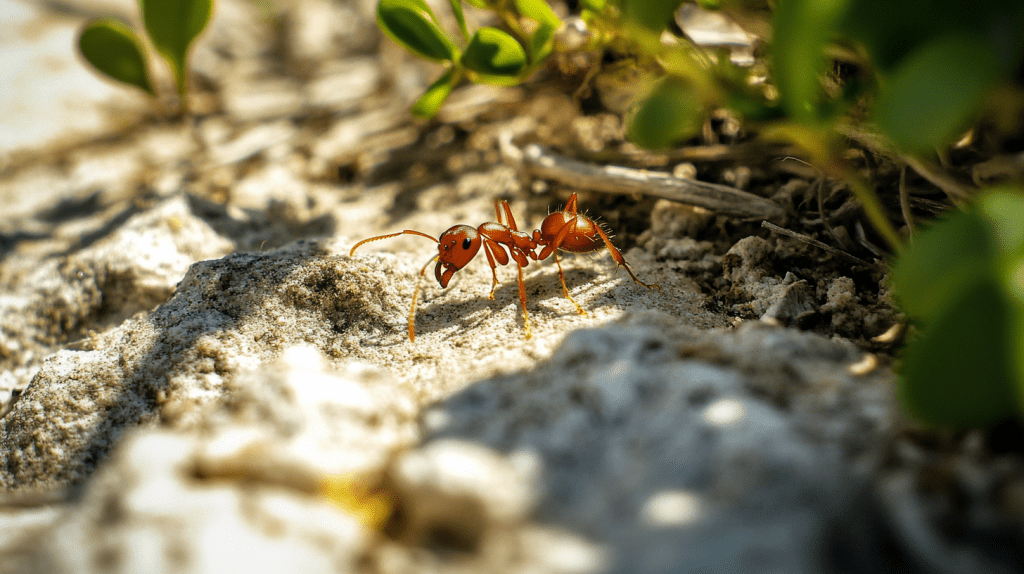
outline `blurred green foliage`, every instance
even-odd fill
[[[910,413],[922,422],[942,427],[961,428],[987,426],[1024,412],[1024,190],[1010,187],[991,190],[969,207],[931,226],[901,253],[893,269],[893,283],[901,307],[918,327],[900,357],[900,399]]]
[[[152,46],[165,60],[172,70],[183,110],[187,108],[187,60],[192,43],[205,28],[212,14],[212,0],[139,0],[146,31]],[[82,56],[100,72],[117,81],[138,87],[151,95],[156,95],[149,73],[142,40],[126,23],[114,18],[103,18],[86,23],[79,37],[79,49]]]

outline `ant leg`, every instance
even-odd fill
[[[564,276],[563,270],[560,264],[560,259],[557,252],[555,252],[555,260],[558,267],[559,276],[565,297],[574,304],[577,309],[578,313],[585,316],[587,314],[583,308],[571,297],[567,288]]]
[[[578,201],[577,194],[573,193],[566,205],[561,211],[566,212],[573,216],[560,229],[558,233],[552,241],[546,245],[537,258],[541,261],[557,251],[571,231],[575,231],[577,218],[576,220]],[[610,241],[606,237],[605,241],[610,245]],[[535,236],[539,237],[539,233]]]
[[[408,331],[410,342],[415,342],[415,314],[416,304],[421,283],[426,271],[428,267],[438,259],[438,256],[434,256],[431,260],[426,263],[422,269],[417,280],[412,299],[411,307],[408,322]]]
[[[557,250],[564,242],[569,233],[576,230],[576,219],[574,218],[562,226],[553,240],[545,246],[538,256],[539,261],[545,259],[552,254],[557,252]],[[575,193],[573,197],[575,198]]]
[[[492,251],[491,245],[485,241],[484,244],[484,252],[492,271],[492,287],[489,296],[490,301],[494,299],[494,292],[499,282],[496,276],[496,265]]]
[[[561,211],[567,212],[573,215],[577,214],[578,199],[576,193],[573,193],[565,206]]]
[[[498,199],[494,199],[495,210],[496,216],[496,222],[502,225],[502,218],[499,201]],[[507,201],[503,202],[507,205]]]
[[[502,204],[504,209],[507,221],[507,226],[513,231],[518,231],[516,224],[509,205],[507,201],[503,199]],[[496,203],[496,211],[497,209],[497,201]],[[499,217],[499,223],[500,221],[500,215]]]
[[[528,341],[532,335],[529,322],[526,304],[526,297],[523,273],[521,265],[518,269],[518,279],[519,297],[522,308],[524,321],[525,337]]]
[[[653,284],[647,284],[639,280],[632,271],[619,251],[611,242],[607,234],[602,230],[600,226],[596,226],[595,228],[604,242],[607,248],[616,262],[624,268],[634,282],[648,289],[657,290],[661,289],[659,285]]]

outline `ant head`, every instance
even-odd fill
[[[435,276],[442,288],[446,287],[454,273],[466,265],[475,257],[481,245],[481,239],[476,229],[466,225],[457,225],[444,232],[439,239],[439,249],[438,262],[435,268]],[[442,274],[442,264],[445,268]]]

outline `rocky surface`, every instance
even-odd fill
[[[522,229],[533,229],[573,191],[529,178],[501,158],[499,139],[516,138],[593,154],[613,147],[632,158],[614,114],[583,115],[572,99],[553,89],[461,87],[434,122],[412,121],[407,107],[437,74],[378,37],[371,2],[286,1],[269,5],[223,0],[194,55],[193,115],[176,118],[170,96],[154,102],[98,83],[118,96],[113,102],[86,85],[67,89],[103,121],[79,125],[58,114],[54,125],[0,146],[0,413],[0,572],[538,572],[1007,572],[1024,570],[1019,550],[1024,519],[1024,466],[1017,448],[980,433],[956,434],[917,430],[898,411],[885,334],[897,321],[877,266],[854,266],[708,211],[666,202],[580,193],[581,208],[607,222],[635,273],[662,289],[650,291],[631,282],[606,254],[562,258],[568,287],[584,316],[565,298],[551,261],[528,265],[524,279],[532,338],[526,339],[513,266],[498,268],[500,284],[490,300],[491,272],[482,258],[462,270],[445,290],[418,274],[437,246],[421,237],[401,236],[350,250],[362,238],[412,228],[434,236],[458,222],[477,225],[494,217],[494,199],[508,199]],[[108,13],[134,18],[134,3],[80,1],[63,8],[20,5],[8,54],[31,53],[3,73],[43,84],[22,65],[53,52],[48,33],[68,36],[85,16]],[[720,169],[720,179],[785,202],[810,188],[800,179],[781,186],[757,165]],[[683,162],[671,169],[679,177],[707,177],[710,169]],[[415,343],[408,338],[409,304],[419,283]],[[23,89],[20,101],[36,113],[50,102]],[[27,117],[4,109],[5,133]],[[78,66],[68,45],[60,61]]]

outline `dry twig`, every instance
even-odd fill
[[[844,251],[835,248],[808,236],[779,226],[766,221],[762,221],[762,226],[774,232],[782,234],[826,251],[832,254],[865,266],[874,267],[874,265],[858,258]]]
[[[617,194],[634,193],[666,199],[704,208],[721,214],[753,219],[783,222],[788,218],[783,208],[769,200],[733,187],[687,179],[681,179],[665,173],[614,166],[597,166],[552,153],[533,143],[521,150],[512,142],[511,134],[503,134],[501,138],[501,152],[506,161],[518,166],[531,176],[556,181],[562,184],[583,190]]]

